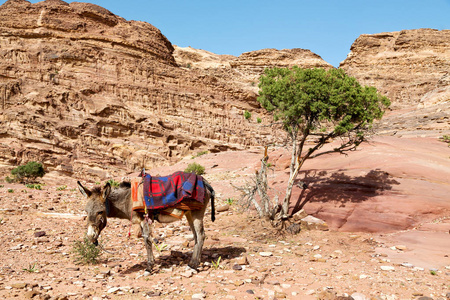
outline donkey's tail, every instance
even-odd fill
[[[211,210],[211,219],[213,223],[215,220],[215,202],[214,204],[215,196],[215,192],[211,185],[205,180],[204,181],[205,187],[209,190],[210,194]]]

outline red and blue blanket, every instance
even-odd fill
[[[205,187],[202,177],[193,173],[187,173],[179,171],[168,176],[162,177],[153,177],[147,173],[143,177],[144,198],[147,209],[152,210],[156,210],[174,206],[184,200],[194,200],[203,204],[205,193]]]

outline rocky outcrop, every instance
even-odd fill
[[[89,178],[103,178],[139,169],[170,164],[189,154],[202,150],[215,152],[233,149],[244,149],[270,139],[270,130],[254,121],[259,116],[265,123],[270,120],[259,107],[254,80],[252,85],[241,80],[242,76],[234,78],[240,67],[239,58],[225,57],[218,60],[225,66],[195,67],[203,58],[195,60],[192,53],[188,59],[193,67],[181,63],[172,45],[158,29],[148,23],[126,20],[97,5],[75,2],[69,4],[60,0],[47,0],[33,4],[25,0],[7,0],[0,8],[0,105],[2,109],[0,116],[0,161],[2,176],[13,167],[31,160],[43,161],[48,171],[58,174],[82,176]],[[253,121],[243,119],[244,110],[251,111]],[[235,61],[233,65],[226,60]]]
[[[348,56],[340,65],[348,74],[355,77],[363,84],[374,86],[381,92],[389,97],[393,103],[393,108],[416,107],[422,107],[450,101],[450,95],[448,81],[450,66],[450,30],[417,29],[375,34],[362,34],[352,45]]]
[[[228,83],[255,94],[258,92],[258,84],[259,78],[266,68],[299,66],[305,68],[324,68],[329,69],[333,67],[326,62],[318,55],[309,50],[301,49],[285,49],[281,50],[273,49],[265,49],[254,51],[244,53],[237,57],[230,55],[218,55],[207,51],[195,49],[188,47],[184,48],[175,46],[174,56],[177,63],[181,66],[186,66],[190,68],[198,68],[207,71],[216,77],[224,78]]]

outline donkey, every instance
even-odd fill
[[[98,238],[101,232],[106,226],[108,217],[124,219],[130,220],[134,223],[140,224],[147,252],[147,270],[151,272],[155,262],[152,249],[151,229],[149,220],[142,212],[132,211],[131,183],[127,182],[122,182],[118,188],[112,189],[108,182],[103,188],[97,187],[91,190],[85,187],[78,181],[77,183],[80,191],[87,199],[87,204],[85,209],[87,213],[87,236],[90,241],[98,246]],[[188,210],[183,212],[193,233],[195,243],[193,253],[188,266],[196,270],[200,263],[202,250],[205,236],[203,220],[208,203],[211,201],[211,220],[215,221],[214,200],[215,192],[208,182],[204,179],[205,187],[205,194],[202,208],[198,210]],[[158,214],[156,220],[161,223],[171,223],[180,219],[169,215]]]

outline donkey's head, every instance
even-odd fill
[[[85,210],[87,213],[87,236],[90,241],[96,245],[98,244],[98,238],[101,232],[105,227],[107,223],[107,198],[111,190],[110,184],[108,183],[102,188],[95,188],[92,190],[85,188],[79,181],[77,182],[80,192],[87,198],[87,202]]]

